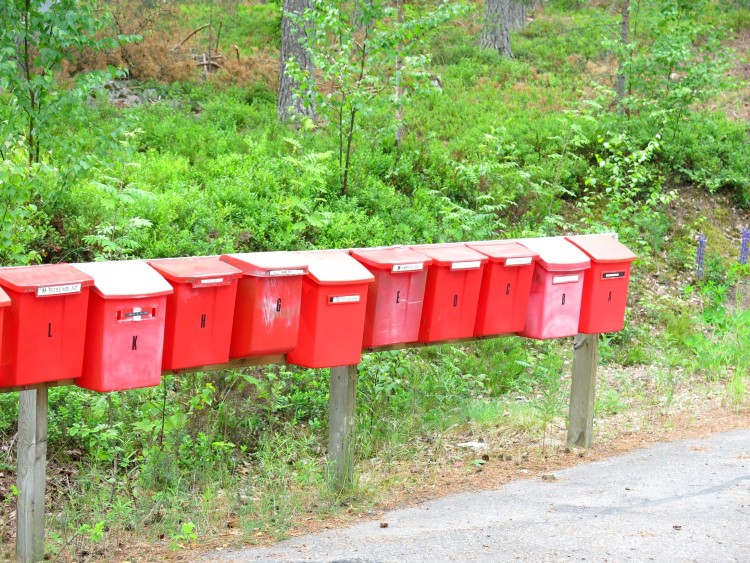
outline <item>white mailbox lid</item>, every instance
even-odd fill
[[[173,290],[172,286],[155,270],[143,261],[131,260],[133,261],[111,261],[76,264],[75,268],[94,278],[94,285],[93,290],[103,298],[112,299],[149,297],[172,294]]]

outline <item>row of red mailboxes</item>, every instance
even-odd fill
[[[209,257],[0,268],[0,323],[0,388],[75,378],[78,385],[101,392],[159,385],[161,372],[224,363],[231,358],[286,354],[288,363],[309,367],[331,367],[358,363],[362,349],[411,342],[428,342],[511,333],[542,339],[622,330],[631,262],[636,256],[610,235],[581,236],[335,251],[248,253]]]

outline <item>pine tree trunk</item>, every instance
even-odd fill
[[[510,1],[510,31],[518,31],[523,29],[526,24],[526,6],[524,3],[517,1]]]
[[[510,0],[486,0],[484,25],[480,40],[480,45],[487,48],[496,49],[503,56],[509,58],[513,58],[510,40]]]
[[[292,118],[306,116],[311,117],[315,115],[313,100],[314,68],[311,55],[303,45],[307,29],[292,17],[302,18],[305,12],[310,6],[309,0],[283,0],[282,32],[280,62],[279,84],[277,106],[277,115],[281,121],[287,121]],[[300,84],[290,76],[287,67],[289,60],[295,60],[300,69],[307,73],[308,84]]]

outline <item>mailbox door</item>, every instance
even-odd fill
[[[38,297],[33,293],[20,293],[8,289],[13,304],[5,311],[7,315],[3,337],[1,382],[3,386],[25,385],[76,378],[81,375],[88,304],[88,288],[82,288],[79,293],[60,296]]]
[[[509,241],[490,241],[486,242],[467,243],[467,247],[471,248],[489,257],[489,262],[485,267],[483,274],[474,336],[482,336],[517,332],[524,329],[534,265],[539,254],[515,242]]]
[[[583,285],[583,271],[550,272],[537,262],[532,282],[525,329],[519,333],[523,336],[540,339],[547,339],[573,336],[577,334]]]
[[[579,332],[592,334],[623,330],[624,320],[631,266],[636,257],[633,252],[611,235],[603,234],[568,236],[568,241],[580,248],[591,259],[592,267],[585,275]]]
[[[352,250],[352,256],[367,268],[376,281],[368,289],[367,308],[363,342],[363,346],[369,348],[418,341],[427,275],[427,267],[433,260],[416,251],[406,247],[397,246],[379,248]]]
[[[220,285],[206,285],[171,282],[175,292],[167,298],[164,352],[162,366],[163,370],[176,370],[191,367],[224,363],[228,361],[235,301],[237,290],[236,279]]]
[[[239,269],[243,275],[239,281],[230,348],[230,358],[237,358],[288,353],[296,346],[300,319],[302,278],[307,272],[307,262],[302,257],[302,253],[279,251],[223,255],[220,259]]]
[[[367,348],[402,343],[414,342],[418,339],[427,277],[427,268],[417,271],[394,272],[390,270],[367,267],[375,277],[375,282],[368,287],[367,310],[364,331],[363,346]]]
[[[81,387],[102,392],[156,386],[160,383],[167,297],[163,295],[151,297],[119,299],[106,299],[93,292],[90,300],[83,374],[75,383]]]
[[[623,329],[631,266],[631,262],[609,263],[598,263],[594,262],[590,270],[586,270],[579,327],[579,332],[591,334],[619,331]]]
[[[167,297],[165,321],[165,335],[162,370],[175,370],[228,362],[237,279],[242,275],[240,270],[214,256],[152,260],[147,263],[168,281],[174,292]]]
[[[479,264],[471,269],[453,269],[448,266],[434,264],[429,267],[425,295],[425,300],[419,336],[420,342],[433,342],[443,340],[472,337],[477,313],[479,295],[484,264]]]
[[[362,283],[320,285],[309,277],[305,277],[303,282],[299,337],[297,347],[286,356],[290,363],[313,368],[333,367],[356,364],[360,361],[369,281]]]
[[[507,266],[501,262],[492,262],[485,266],[474,334],[480,336],[519,332],[525,327],[531,285],[534,269],[533,262]]]
[[[230,357],[235,358],[264,355],[281,354],[291,351],[296,346],[299,329],[302,283],[303,275],[268,277],[244,276],[239,282],[234,323],[231,340]]]
[[[27,385],[80,377],[83,356],[89,292],[93,279],[68,264],[48,265],[0,268],[0,281],[10,299],[10,305],[5,307],[4,328],[0,353],[0,386]]]

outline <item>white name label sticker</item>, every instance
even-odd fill
[[[329,296],[329,303],[333,304],[346,303],[355,303],[360,302],[360,295],[348,295],[344,296]]]
[[[625,276],[625,272],[623,271],[619,271],[617,272],[608,272],[602,273],[602,279],[613,279],[624,278]]]
[[[286,276],[305,275],[305,269],[281,269],[279,270],[270,270],[267,275],[274,277]]]
[[[481,267],[481,261],[477,260],[478,261],[457,262],[451,264],[451,270],[460,270],[475,269]]]
[[[552,284],[559,284],[570,283],[579,281],[579,275],[563,275],[559,276],[554,276]]]
[[[77,293],[81,292],[81,283],[74,284],[69,284],[56,286],[38,287],[36,293],[36,297],[63,295]]]
[[[393,265],[392,269],[392,273],[404,272],[415,271],[421,271],[425,268],[423,263],[415,263],[413,264],[401,264]]]
[[[518,258],[510,258],[506,259],[505,264],[507,266],[513,266],[528,265],[532,263],[533,259],[532,257],[522,257]]]
[[[215,284],[223,283],[224,282],[224,278],[206,278],[208,279],[204,279],[200,280],[200,283],[204,285]]]

